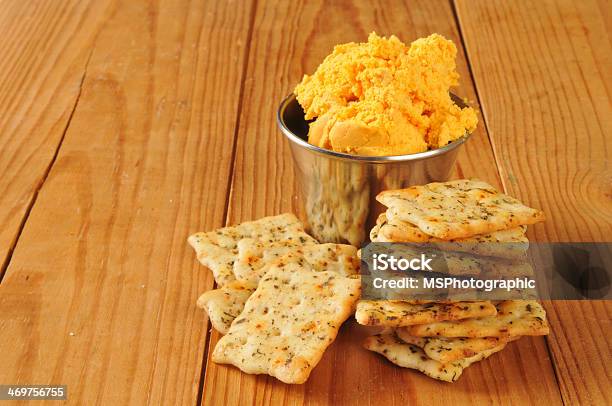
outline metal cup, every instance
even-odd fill
[[[298,179],[309,230],[320,242],[348,243],[358,247],[369,238],[368,232],[376,223],[377,216],[386,210],[375,198],[381,191],[447,180],[453,168],[459,147],[469,138],[469,134],[441,148],[420,153],[394,156],[363,156],[346,154],[324,149],[308,143],[309,124],[304,118],[304,112],[293,94],[285,98],[279,106],[277,114],[277,123],[281,131],[289,141]],[[460,107],[466,106],[460,98],[451,94],[453,101]]]

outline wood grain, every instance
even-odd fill
[[[372,29],[384,35],[395,34],[407,42],[435,31],[447,36],[461,46],[451,7],[447,2],[410,2],[406,4],[382,2],[310,2],[260,2],[257,9],[247,69],[245,93],[238,132],[236,158],[229,210],[229,223],[234,223],[284,211],[297,210],[297,193],[291,159],[287,146],[275,127],[274,116],[277,104],[301,78],[303,72],[311,72],[337,43],[364,40]],[[368,330],[347,321],[336,341],[328,350],[306,384],[289,386],[269,377],[247,375],[232,367],[215,364],[208,358],[203,397],[203,404],[457,404],[472,403],[523,404],[527,403],[560,404],[561,400],[544,339],[522,339],[489,360],[469,368],[459,382],[451,385],[438,382],[409,370],[398,368],[362,348],[361,343]],[[457,176],[477,176],[499,185],[494,157],[482,124],[459,158]],[[473,100],[475,96],[465,60],[460,51],[459,68],[463,78],[463,86],[456,92]],[[210,346],[211,351],[220,336],[213,331]]]
[[[29,209],[53,159],[79,95],[86,65],[94,39],[110,9],[111,1],[95,1],[34,2],[12,1],[0,1],[0,113],[0,174],[0,274],[1,278]]]
[[[76,108],[57,158],[26,223],[0,289],[0,383],[66,384],[71,404],[196,404],[207,331],[207,319],[194,305],[199,293],[212,287],[212,277],[196,261],[185,239],[192,232],[221,226],[224,222],[238,102],[251,16],[250,5],[166,0],[121,2],[106,19],[94,44]],[[66,106],[61,106],[40,120],[51,123],[64,117]],[[56,24],[55,30],[67,29],[67,38],[77,28]],[[51,74],[60,77],[77,68],[65,68]],[[44,93],[48,99],[58,90],[51,85]],[[78,90],[79,81],[67,82],[75,87],[62,98]]]
[[[545,225],[533,228],[532,238],[542,241],[609,241],[612,221],[612,174],[609,161],[609,143],[612,127],[609,80],[612,69],[612,53],[605,19],[595,1],[519,2],[457,0],[456,7],[489,132],[507,191],[532,205],[545,209],[548,219]],[[545,304],[553,327],[549,342],[565,404],[612,404],[612,370],[610,366],[612,340],[608,334],[612,311],[612,302],[556,302]]]

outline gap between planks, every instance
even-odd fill
[[[45,169],[40,179],[37,183],[34,191],[25,211],[20,223],[15,237],[9,249],[5,260],[0,267],[0,284],[5,275],[24,228],[32,210],[37,200],[39,193],[47,179],[49,174],[55,163],[59,153],[79,102],[82,93],[83,87],[87,74],[87,70],[93,53],[95,41],[94,40],[85,63],[79,84],[79,89],[76,97],[56,148],[49,163]]]
[[[480,115],[482,118],[482,123],[489,142],[490,149],[493,156],[503,191],[506,192],[507,189],[504,178],[502,175],[502,166],[501,168],[499,157],[495,150],[493,137],[491,136],[487,122],[484,113],[484,109],[471,64],[466,45],[459,16],[456,9],[455,0],[448,0],[458,32],[459,39],[460,39],[469,75],[474,87],[474,92],[476,96],[476,100],[477,104],[480,108]]]
[[[237,141],[240,124],[240,120],[243,104],[246,79],[246,74],[248,69],[250,50],[252,41],[254,24],[257,8],[257,0],[252,0],[249,18],[249,26],[246,39],[246,43],[243,53],[243,63],[241,75],[241,81],[237,106],[233,136],[232,152],[230,157],[231,163],[230,170],[227,182],[225,204],[223,215],[224,226],[228,226],[229,214],[229,207],[235,173]],[[207,366],[208,354],[210,350],[212,326],[210,321],[207,317],[207,332],[205,346],[204,348],[196,401],[196,406],[201,406],[203,401],[204,388]],[[217,283],[213,282],[212,290],[217,288]]]
[[[470,76],[473,84],[478,104],[481,109],[481,114],[482,120],[485,130],[495,162],[502,187],[504,193],[507,193],[507,188],[500,163],[499,156],[495,148],[494,140],[489,130],[486,117],[484,113],[484,107],[480,96],[479,85],[473,72],[472,66],[466,42],[463,33],[461,21],[458,13],[457,12],[455,0],[449,0],[458,31]],[[554,375],[559,396],[564,405],[566,404],[561,392],[561,385],[556,366],[555,368],[553,353],[549,342],[548,335],[543,337]]]

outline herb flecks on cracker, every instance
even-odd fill
[[[422,348],[416,345],[406,343],[393,333],[386,333],[372,336],[367,338],[364,343],[364,347],[369,350],[379,353],[398,366],[417,370],[432,378],[447,382],[453,382],[459,379],[465,368],[472,364],[488,357],[496,352],[501,351],[505,346],[505,342],[493,348],[479,352],[473,356],[447,363],[442,363],[433,359],[429,358]]]
[[[287,213],[275,216],[265,217],[255,221],[245,222],[235,226],[221,228],[214,231],[197,233],[190,236],[188,241],[195,251],[199,261],[211,270],[218,285],[223,286],[235,280],[233,272],[233,267],[238,255],[238,244],[241,239],[250,238],[271,242],[280,241],[300,241],[304,239],[316,243],[312,237],[305,233],[303,225],[295,215]]]
[[[317,365],[325,350],[334,340],[342,323],[349,317],[360,292],[360,282],[358,278],[345,277],[333,272],[314,272],[309,266],[290,263],[289,270],[272,267],[260,281],[257,289],[248,300],[242,313],[232,324],[227,334],[218,341],[212,356],[213,362],[231,364],[247,373],[258,374],[268,374],[286,383],[302,383],[307,380],[313,368]]]
[[[525,300],[507,300],[497,304],[497,314],[493,316],[455,321],[443,321],[406,327],[406,333],[413,336],[422,337],[501,337],[546,335],[550,332],[545,311],[538,302]]]
[[[311,245],[301,248],[296,247],[280,257],[273,256],[261,267],[257,269],[256,279],[239,280],[231,282],[226,286],[204,293],[198,300],[198,306],[206,310],[213,327],[221,333],[226,334],[233,320],[240,315],[248,298],[256,288],[260,279],[270,268],[274,267],[278,269],[290,271],[295,268],[293,264],[301,266],[310,266],[314,272],[330,271],[342,276],[356,275],[359,271],[359,262],[356,248],[348,245],[328,243]]]
[[[198,298],[197,305],[206,311],[213,327],[222,334],[226,334],[232,322],[242,311],[247,300],[256,288],[256,285],[251,285],[238,281],[233,281],[223,287],[205,292]]]
[[[314,244],[307,242],[280,241],[276,242],[259,241],[254,239],[243,239],[238,244],[238,258],[234,264],[233,271],[237,280],[257,284],[266,271],[268,266],[284,256],[289,255],[304,259],[317,271],[329,270],[346,275],[354,274],[359,272],[359,261],[357,257],[357,248],[349,245],[328,243],[324,244]]]
[[[398,300],[383,300],[377,301],[363,300],[358,302],[355,317],[358,323],[363,325],[393,327],[409,326],[417,324],[429,323],[446,320],[456,320],[468,318],[496,315],[496,308],[488,301],[430,303],[414,303]]]
[[[474,356],[483,351],[489,350],[519,338],[520,337],[512,337],[508,338],[496,337],[471,338],[465,337],[456,338],[436,337],[417,337],[409,335],[403,327],[396,330],[397,336],[406,343],[415,345],[423,349],[428,357],[442,363],[446,363]]]
[[[385,191],[377,195],[377,200],[389,208],[387,212],[388,217],[413,224],[426,234],[444,240],[450,240],[480,235],[536,223],[544,220],[544,212],[526,206],[516,199],[501,193],[487,183],[477,180],[458,180],[442,183],[432,183],[421,186],[415,186],[405,189]]]

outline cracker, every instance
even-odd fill
[[[296,243],[292,241],[264,242],[252,239],[243,239],[238,244],[238,258],[233,266],[233,271],[237,280],[256,284],[267,271],[266,265],[288,254],[293,254],[299,257],[304,257],[309,264],[317,271],[329,270],[344,275],[350,275],[358,273],[360,264],[357,254],[357,248],[349,245],[328,243],[329,244],[315,244],[305,245],[300,242]]]
[[[385,191],[377,195],[377,200],[389,208],[388,215],[394,219],[411,223],[427,234],[445,240],[469,237],[536,223],[544,220],[544,215],[542,211],[525,206],[516,199],[499,192],[487,183],[477,180],[458,180],[444,183],[432,183],[422,186],[415,186],[405,189]]]
[[[474,356],[447,363],[442,363],[428,357],[424,351],[418,346],[406,343],[399,339],[395,334],[380,334],[366,338],[363,346],[368,350],[376,352],[384,356],[390,361],[398,366],[417,370],[432,378],[448,382],[454,382],[460,377],[464,369],[473,363],[477,362],[488,357],[494,353],[500,351],[505,347],[505,343],[493,348],[480,352]]]
[[[488,337],[531,336],[546,335],[550,332],[545,311],[537,301],[517,300],[509,300],[497,303],[497,314],[493,316],[456,321],[444,321],[407,327],[405,331],[409,335],[420,337]]]
[[[466,338],[467,337],[455,338],[433,337],[432,338],[411,336],[407,333],[405,328],[400,328],[396,330],[397,336],[406,343],[415,345],[421,348],[429,358],[443,363],[447,363],[474,356],[481,352],[497,347],[519,337],[504,338],[500,337]]]
[[[394,242],[391,240],[385,239],[381,233],[381,229],[388,223],[386,212],[382,212],[377,218],[376,223],[370,233],[371,241],[374,242]]]
[[[528,240],[525,235],[526,227],[522,226],[512,228],[505,230],[501,230],[486,234],[446,241],[429,235],[420,230],[417,226],[404,221],[393,219],[386,219],[378,228],[376,237],[381,241],[387,241],[407,243],[436,243],[431,245],[445,251],[454,251],[470,253],[477,255],[514,259],[519,259],[524,258],[528,247]]]
[[[256,289],[256,285],[251,285],[238,281],[234,281],[218,289],[211,290],[206,292],[199,297],[196,305],[206,311],[213,327],[222,334],[226,334],[232,322],[242,311],[247,300]]]
[[[269,242],[250,238],[246,238],[239,241],[237,245],[238,253],[235,261],[233,265],[233,274],[237,280],[257,284],[259,280],[265,273],[267,269],[266,265],[271,263],[285,255],[293,253],[298,255],[302,255],[305,244],[312,243],[311,241],[303,242],[290,240]]]
[[[484,317],[493,315],[497,312],[495,306],[487,301],[431,303],[418,303],[395,300],[384,300],[378,301],[362,300],[358,302],[355,317],[358,323],[363,325],[393,327],[410,326],[416,324],[432,323],[436,321],[449,320],[456,320],[474,317]]]
[[[308,246],[303,249],[303,255],[306,260],[313,268],[316,272],[327,271],[331,271],[346,276],[354,275],[359,273],[360,265],[360,261],[357,253],[358,249],[352,245],[328,243]]]
[[[274,242],[275,241],[291,240],[296,241],[313,239],[304,232],[303,225],[294,214],[287,213],[275,216],[267,217],[258,220],[242,223],[236,226],[221,228],[211,232],[202,232],[191,235],[187,240],[195,251],[199,261],[211,270],[218,285],[223,286],[235,279],[232,268],[238,252],[237,247],[239,240],[246,238],[251,238]]]
[[[352,246],[332,243],[312,245],[292,252],[274,260],[257,270],[265,274],[273,265],[282,269],[293,269],[285,266],[290,263],[296,263],[303,266],[306,262],[316,272],[327,271],[335,272],[340,275],[347,276],[359,273],[359,263],[356,253],[357,249]],[[198,301],[198,305],[207,311],[213,327],[222,333],[226,334],[234,319],[241,313],[248,298],[258,285],[259,277],[256,281],[242,280],[234,281],[221,288],[204,293]]]
[[[216,346],[212,356],[214,362],[234,365],[246,373],[257,374],[268,374],[286,383],[303,383],[320,360],[325,350],[334,340],[342,323],[349,317],[360,292],[360,282],[358,278],[348,278],[329,271],[313,272],[311,266],[288,263],[283,270],[276,266],[272,267],[261,280],[257,289],[248,300],[242,313],[232,324],[227,334],[220,339]]]
[[[371,242],[393,242],[390,240],[384,239],[380,232],[382,227],[386,224],[387,220],[386,217],[386,213],[381,213],[377,218],[376,223],[370,231],[369,236]]]
[[[379,242],[378,238],[378,234],[379,236],[381,226],[378,224],[377,224],[370,230],[369,237],[371,242]]]
[[[350,245],[336,244],[316,244],[289,253],[279,258],[272,259],[269,263],[258,269],[258,272],[266,272],[273,266],[277,266],[283,269],[290,269],[284,265],[295,263],[303,266],[306,262],[315,272],[329,271],[346,276],[359,274],[359,261],[356,255],[357,248]],[[214,328],[222,333],[226,334],[232,321],[241,313],[248,298],[255,289],[260,278],[254,280],[242,280],[234,281],[221,288],[204,293],[198,301],[198,305],[206,310]],[[248,295],[244,290],[249,290]]]

